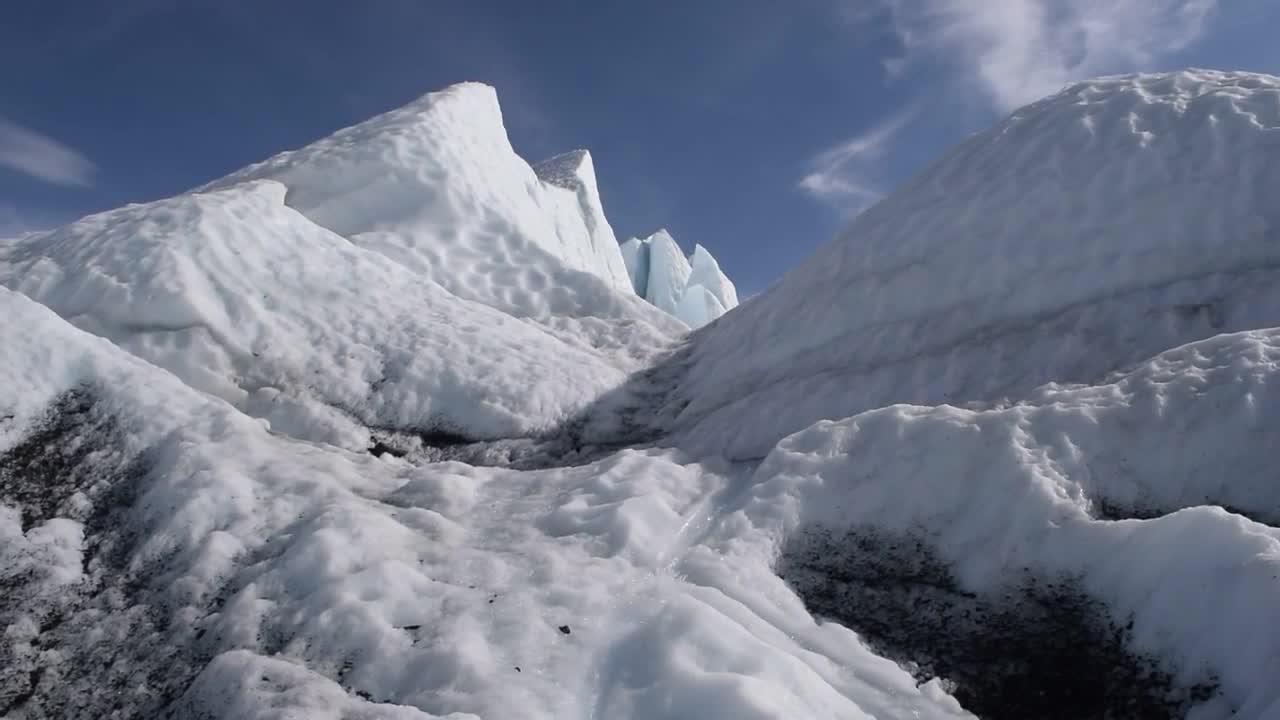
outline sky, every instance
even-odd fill
[[[1272,0],[674,0],[647,3],[600,0],[6,0],[0,11],[0,237],[55,226],[92,212],[173,195],[456,82],[476,79],[496,86],[512,144],[530,163],[582,146],[593,154],[606,212],[620,239],[666,227],[687,250],[699,242],[712,251],[743,294],[757,293],[831,237],[848,221],[965,137],[994,123],[1017,107],[1092,75],[1202,67],[1280,73],[1280,4]]]

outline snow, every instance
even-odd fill
[[[1280,329],[1220,336],[1169,351],[1105,385],[1040,388],[1025,403],[980,412],[951,407],[891,406],[838,421],[823,421],[782,441],[758,469],[742,517],[756,529],[735,542],[773,542],[812,530],[871,530],[893,536],[917,533],[946,560],[966,591],[997,593],[1029,571],[1043,583],[1073,579],[1106,604],[1118,626],[1131,620],[1134,647],[1171,661],[1186,683],[1210,673],[1240,717],[1261,717],[1280,702],[1280,691],[1271,680],[1280,668],[1280,631],[1274,622],[1280,587],[1280,531],[1277,527],[1280,492],[1274,481],[1272,450],[1280,436]]]
[[[999,125],[970,139],[854,221],[844,232],[758,297],[696,337],[691,370],[672,404],[688,403],[678,422],[683,447],[741,458],[764,456],[781,437],[814,423],[900,402],[930,405],[1015,398],[1048,381],[1087,382],[1181,344],[1229,331],[1280,325],[1280,292],[1274,268],[1280,263],[1280,207],[1272,200],[1280,184],[1280,79],[1254,74],[1192,71],[1165,75],[1139,75],[1090,81],[1017,111]]]
[[[570,343],[542,328],[449,293],[380,254],[368,251],[314,224],[284,204],[286,189],[274,181],[256,181],[107,212],[0,250],[0,283],[39,301],[75,323],[172,372],[192,386],[223,399],[296,437],[363,449],[368,443],[367,427],[450,431],[480,438],[527,434],[549,429],[624,379],[627,358],[592,350],[588,343]],[[652,332],[643,342],[659,342],[662,336]]]
[[[1007,699],[1055,697],[1098,671],[1119,715],[1148,701],[1198,719],[1274,717],[1280,710],[1280,491],[1273,468],[1280,414],[1280,307],[1275,287],[1280,79],[1197,71],[1090,81],[1027,108],[968,142],[855,222],[847,232],[746,307],[704,247],[687,259],[667,232],[617,246],[602,210],[589,154],[577,150],[531,168],[511,150],[490,88],[460,85],[178,197],[93,215],[62,228],[0,242],[0,703],[5,717],[426,718],[959,718]],[[445,443],[432,454],[377,449],[395,438]],[[1042,662],[1102,638],[1083,667]]]
[[[620,247],[635,292],[657,307],[694,329],[704,326],[738,304],[736,288],[722,271],[714,257],[702,245],[697,245],[693,254],[687,259],[667,230],[661,230],[643,239],[631,238]]]
[[[445,463],[420,465],[289,439],[104,340],[86,333],[21,295],[0,289],[0,354],[4,395],[3,474],[34,472],[15,463],[15,444],[39,431],[43,411],[68,391],[84,395],[98,424],[71,427],[54,441],[114,453],[111,464],[90,455],[64,473],[98,472],[97,481],[74,490],[54,483],[47,492],[67,496],[56,518],[25,528],[6,497],[0,532],[9,539],[0,569],[8,600],[0,608],[9,644],[3,698],[34,689],[28,717],[60,716],[72,703],[86,713],[150,716],[167,706],[178,713],[233,717],[685,717],[691,707],[705,707],[709,717],[957,717],[952,700],[919,690],[906,672],[868,652],[850,632],[814,623],[760,556],[719,566],[700,542],[731,489],[735,468],[691,463],[672,450],[623,451],[591,465],[526,472]],[[129,476],[137,479],[136,501],[111,505]],[[94,554],[79,578],[77,552]],[[113,425],[128,429],[117,437],[94,429]],[[109,689],[127,677],[130,690],[122,696]],[[48,569],[32,576],[28,564]]]
[[[34,298],[89,331],[104,337],[292,436],[360,449],[368,445],[368,428],[448,432],[479,439],[543,433],[567,420],[681,335],[680,325],[632,295],[618,247],[599,204],[590,157],[582,152],[561,160],[561,185],[544,184],[509,147],[491,88],[464,84],[217,181],[197,192],[95,215],[59,229],[0,244],[0,283]]]
[[[553,181],[544,181],[511,147],[493,87],[464,82],[295,150],[286,152],[209,184],[204,190],[224,188],[258,179],[275,180],[288,188],[285,203],[313,222],[363,248],[380,253],[458,296],[540,324],[567,342],[620,345],[626,340],[608,336],[625,320],[639,320],[668,335],[679,329],[632,296],[618,245],[602,211],[590,156],[579,152],[551,162],[544,171]]]

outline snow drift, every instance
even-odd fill
[[[696,245],[693,254],[686,259],[675,241],[665,229],[643,239],[633,238],[622,244],[621,252],[636,294],[695,329],[702,327],[739,304],[735,286],[721,270],[715,258],[702,245]]]

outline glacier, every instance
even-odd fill
[[[619,244],[602,208],[591,155],[579,149],[530,166],[510,146],[493,89],[463,83],[175,197],[94,214],[63,227],[0,241],[0,716],[16,718],[1058,718],[1111,717],[1270,718],[1280,716],[1280,496],[1271,455],[1280,442],[1280,300],[1274,288],[1280,233],[1280,78],[1195,70],[1092,79],[1020,110],[946,154],[764,292],[739,308],[735,287],[701,246],[687,258],[667,232]]]
[[[736,288],[715,259],[702,245],[696,245],[692,255],[686,258],[669,232],[663,229],[643,238],[632,238],[622,244],[621,251],[629,278],[636,293],[658,308],[677,318],[692,329],[701,328],[738,305]]]

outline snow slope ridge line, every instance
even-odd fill
[[[1264,75],[1191,71],[1118,77],[1087,81],[1016,112],[999,125],[963,143],[853,222],[843,233],[751,302],[692,338],[694,361],[669,403],[686,406],[675,425],[678,443],[696,454],[718,452],[734,458],[762,457],[781,438],[823,418],[839,418],[902,401],[926,405],[1017,399],[1047,381],[1091,383],[1170,348],[1217,334],[1280,325],[1280,295],[1274,288],[1280,236],[1280,212],[1273,200],[1280,187],[1280,79]]]

